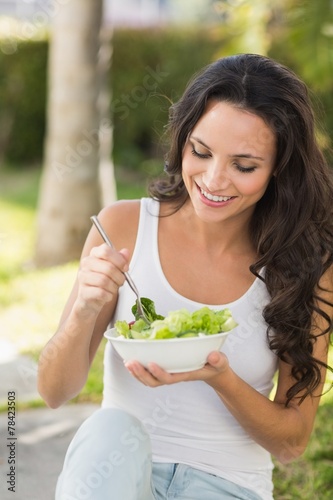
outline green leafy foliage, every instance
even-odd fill
[[[17,52],[10,54],[4,54],[0,51],[0,91],[1,113],[0,122],[1,126],[0,135],[0,148],[6,159],[17,166],[41,160],[42,156],[45,130],[46,86],[48,45],[46,41],[22,42],[18,44]]]
[[[222,40],[214,30],[192,28],[192,29],[170,28],[166,29],[115,29],[113,36],[113,58],[109,78],[112,91],[111,111],[114,128],[114,148],[113,153],[116,164],[139,169],[149,176],[160,170],[163,164],[162,138],[170,104],[180,96],[190,76],[213,59]],[[46,104],[47,62],[48,40],[43,41],[19,42],[15,53],[8,55],[0,51],[0,97],[2,116],[6,126],[0,130],[0,146],[5,158],[11,165],[24,166],[29,162],[42,161],[45,130]],[[155,158],[161,159],[156,164]]]
[[[144,297],[142,298],[141,299],[141,304],[144,311],[149,321],[152,322],[156,320],[160,320],[164,319],[164,317],[156,313],[155,306],[154,302],[150,299]],[[138,306],[137,301],[132,307],[132,312],[136,320],[140,320],[140,314],[138,310]]]
[[[333,4],[331,0],[320,0],[316,1],[306,0],[284,0],[275,4],[270,24],[270,29],[272,41],[268,54],[291,68],[304,80],[311,90],[310,94],[318,120],[317,127],[317,135],[323,149],[329,160],[333,163],[332,142],[333,118],[333,82],[332,78],[333,70]]]

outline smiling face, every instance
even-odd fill
[[[207,222],[220,222],[235,217],[246,223],[250,220],[256,204],[263,195],[273,174],[276,149],[276,139],[273,132],[260,117],[226,102],[212,101],[207,104],[206,110],[189,135],[183,151],[182,173],[184,182],[197,215]]]

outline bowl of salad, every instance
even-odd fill
[[[136,304],[131,308],[135,318],[132,322],[122,321],[116,321],[113,328],[107,330],[104,334],[124,361],[136,360],[147,368],[149,362],[154,362],[169,373],[177,373],[195,370],[203,367],[210,352],[220,350],[228,336],[237,325],[229,309],[214,310],[207,307],[203,307],[193,312],[183,309],[169,312],[166,317],[156,314],[154,303],[149,299],[143,298],[142,301],[146,312],[151,322],[150,326],[138,316]]]

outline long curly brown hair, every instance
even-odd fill
[[[287,393],[287,405],[294,396],[301,401],[309,394],[313,394],[321,380],[320,366],[332,369],[313,357],[313,347],[316,337],[312,329],[313,316],[317,313],[323,318],[328,326],[319,335],[332,331],[332,319],[322,308],[323,300],[318,295],[320,279],[333,262],[333,186],[330,170],[318,145],[315,134],[315,119],[307,87],[291,70],[267,57],[254,54],[241,54],[220,59],[205,68],[190,81],[181,99],[171,107],[167,130],[170,144],[165,169],[167,176],[150,183],[149,194],[162,202],[172,200],[178,210],[189,196],[182,180],[182,156],[187,137],[205,111],[208,101],[215,100],[227,102],[258,115],[275,132],[277,140],[277,152],[274,174],[264,195],[257,204],[251,223],[251,234],[259,258],[250,268],[252,273],[265,281],[271,300],[264,310],[263,315],[268,327],[267,332],[270,349],[274,351],[279,358],[292,365],[292,374],[296,381]],[[260,268],[265,268],[264,278],[259,274]],[[266,138],[258,137],[259,141]]]

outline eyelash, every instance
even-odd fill
[[[247,167],[245,168],[240,165],[236,163],[235,164],[236,168],[242,173],[249,173],[254,172],[256,168],[254,167]]]
[[[204,154],[198,153],[193,147],[191,152],[193,155],[202,159],[206,159],[210,157],[210,155],[208,154]]]
[[[256,167],[243,167],[237,163],[234,163],[234,165],[240,173],[250,173],[254,171],[255,171]],[[210,154],[204,154],[198,153],[193,147],[191,151],[191,152],[193,156],[195,156],[201,159],[206,159],[210,157]]]

